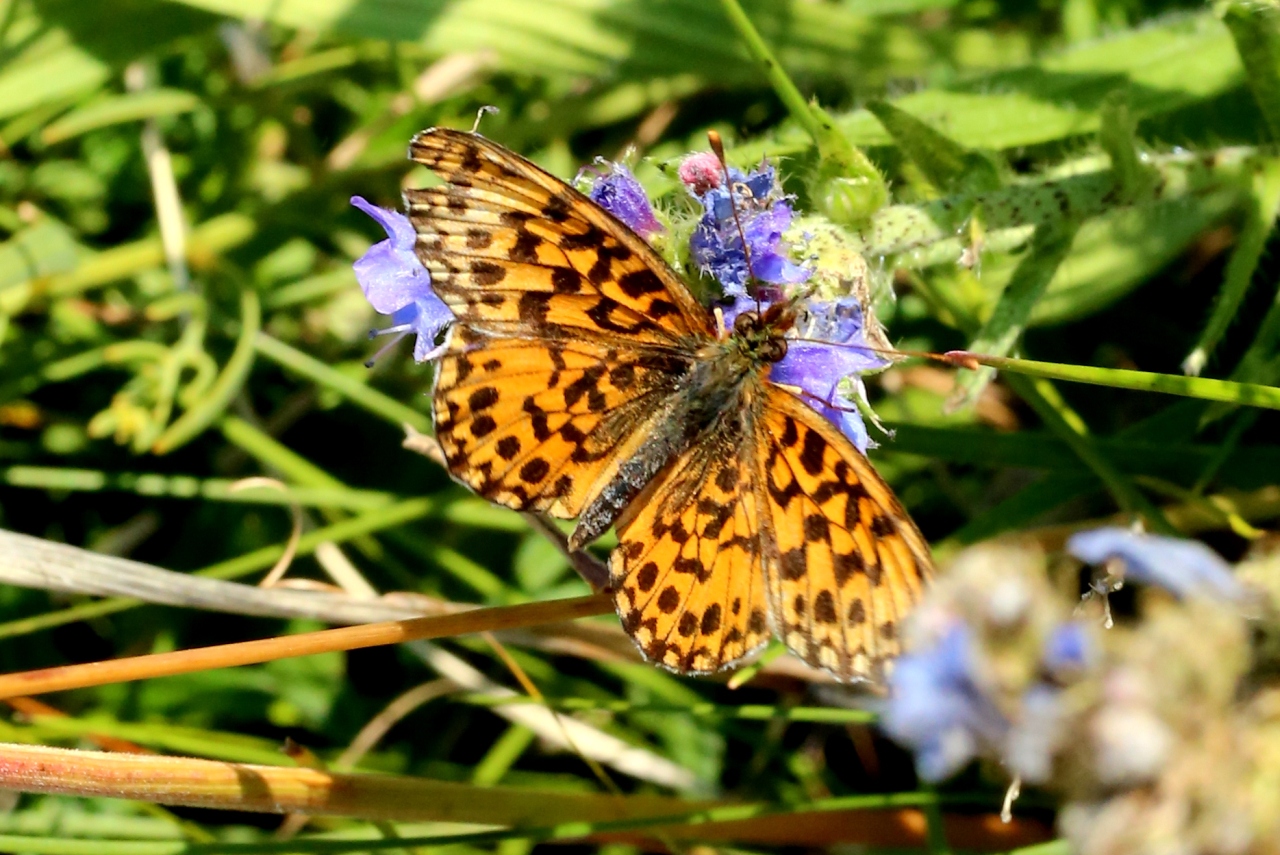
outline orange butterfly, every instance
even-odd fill
[[[844,680],[879,678],[885,660],[899,653],[898,625],[933,574],[928,546],[890,489],[846,436],[798,397],[769,380],[771,365],[783,358],[796,311],[786,302],[739,315],[730,334],[720,333],[713,315],[645,241],[591,200],[526,160],[477,134],[437,128],[416,135],[410,157],[439,174],[444,185],[406,193],[419,258],[431,274],[434,290],[457,317],[436,376],[433,407],[436,432],[452,475],[482,496],[513,509],[579,519],[569,543],[579,549],[616,525],[619,544],[609,559],[612,592],[624,628],[648,659],[680,673],[711,673],[738,663],[777,634],[796,655]]]

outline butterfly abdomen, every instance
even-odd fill
[[[722,422],[740,420],[747,409],[748,387],[762,375],[762,362],[744,356],[742,351],[731,343],[718,343],[703,351],[679,381],[656,419],[648,438],[631,457],[622,464],[614,477],[584,510],[570,539],[570,546],[579,548],[599,537],[615,523],[635,498],[668,464],[710,433],[724,434]]]

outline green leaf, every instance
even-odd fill
[[[1233,39],[1246,72],[1246,79],[1274,140],[1280,140],[1280,8],[1265,0],[1228,0],[1217,4],[1217,9]]]
[[[56,144],[93,130],[133,121],[181,114],[195,109],[202,103],[196,95],[180,90],[162,88],[133,93],[106,96],[69,112],[43,129],[39,137],[46,144]]]

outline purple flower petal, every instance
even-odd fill
[[[1093,646],[1086,625],[1077,621],[1070,621],[1057,626],[1046,640],[1042,660],[1045,669],[1052,675],[1070,675],[1084,669],[1089,663],[1093,654]]]
[[[807,402],[839,427],[861,452],[865,453],[871,441],[855,401],[838,394],[839,383],[846,377],[854,376],[855,391],[861,393],[859,374],[888,367],[889,361],[869,348],[866,341],[861,305],[855,297],[844,297],[832,302],[812,301],[806,308],[810,320],[803,332],[804,341],[789,341],[787,356],[772,367],[771,379],[782,384],[798,387],[805,391]]]
[[[393,326],[388,332],[409,332],[417,335],[414,351],[414,360],[423,361],[436,355],[434,344],[436,338],[454,319],[452,312],[433,292],[429,272],[422,266],[415,253],[416,233],[407,217],[371,204],[361,197],[353,196],[350,203],[378,221],[388,235],[388,239],[372,245],[362,257],[353,263],[353,269],[367,299],[378,312],[392,316]]]
[[[647,239],[652,235],[665,230],[657,220],[649,200],[643,188],[625,165],[600,161],[608,170],[594,179],[588,195],[594,201],[612,214],[643,238]]]
[[[1181,598],[1196,595],[1204,595],[1225,600],[1240,600],[1244,595],[1244,588],[1234,575],[1229,564],[1215,552],[1199,541],[1140,533],[1117,527],[1105,527],[1073,534],[1065,545],[1068,553],[1087,563],[1100,564],[1116,557],[1125,562],[1126,578],[1161,587]]]
[[[1013,773],[1022,777],[1027,783],[1045,783],[1052,773],[1054,756],[1061,744],[1067,710],[1062,698],[1062,690],[1044,683],[1035,683],[1026,690],[1021,699],[1020,715],[1007,736],[1001,758],[1003,762]]]
[[[949,629],[933,648],[901,656],[888,678],[890,697],[882,715],[882,725],[889,735],[915,752],[918,774],[926,780],[937,781],[954,773],[974,757],[980,748],[1000,744],[1009,729],[1009,723],[979,689],[976,683],[970,629],[958,623]]]
[[[887,367],[890,362],[867,347],[860,303],[854,297],[846,297],[835,301],[812,301],[805,307],[808,318],[803,330],[805,342],[789,338],[786,356],[771,367],[770,379],[779,384],[801,388],[807,403],[835,425],[864,453],[871,444],[868,432],[855,401],[840,395],[838,386],[845,377],[852,377],[856,393],[861,393],[861,380],[857,375]],[[722,308],[726,329],[732,330],[737,317],[743,312],[763,310],[773,301],[736,295],[733,300]]]

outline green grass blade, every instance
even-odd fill
[[[47,145],[54,145],[88,132],[117,124],[182,114],[196,109],[201,103],[199,98],[192,93],[180,90],[158,88],[144,91],[108,96],[71,111],[46,126],[40,133],[41,140]]]
[[[1216,401],[1269,409],[1280,409],[1280,388],[1257,384],[1120,369],[1110,369],[972,354],[978,362],[1006,372],[1025,376],[1184,396],[1206,401]]]
[[[264,333],[257,336],[255,346],[259,353],[286,368],[311,380],[321,386],[336,392],[357,405],[397,425],[408,425],[421,432],[432,432],[430,416],[402,404],[357,380]]]
[[[1227,266],[1224,279],[1209,320],[1197,344],[1184,361],[1183,368],[1189,374],[1198,375],[1232,322],[1236,320],[1238,312],[1280,210],[1280,160],[1269,158],[1263,161],[1253,179],[1253,191],[1246,203],[1244,223],[1235,247]]]
[[[206,394],[178,418],[157,438],[152,446],[153,454],[164,455],[189,442],[210,426],[226,409],[245,383],[252,367],[255,350],[254,343],[261,325],[261,306],[257,293],[250,289],[241,291],[240,333],[234,350],[226,365]]]

